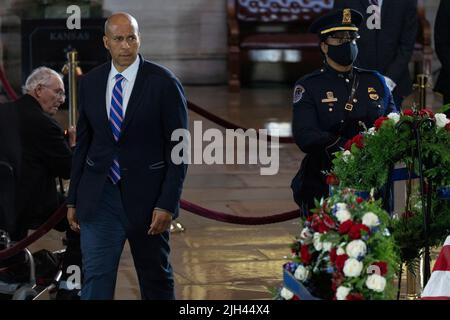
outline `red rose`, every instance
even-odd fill
[[[323,214],[323,222],[324,224],[327,228],[332,229],[336,227],[336,225],[333,219],[327,214]]]
[[[388,271],[388,267],[386,262],[381,261],[371,264],[374,266],[375,266],[379,268],[380,274],[378,275],[384,276],[386,275]]]
[[[338,185],[339,183],[339,181],[336,175],[332,173],[331,173],[327,175],[326,179],[326,183],[329,185]]]
[[[361,238],[362,236],[361,231],[365,230],[368,234],[370,230],[366,225],[362,224],[354,224],[350,229],[349,233],[349,237],[353,240],[356,240]]]
[[[291,300],[296,301],[301,299],[296,295],[295,294]]]
[[[322,233],[326,233],[329,229],[322,220],[313,221],[311,227],[315,232]]]
[[[414,116],[415,114],[413,110],[411,109],[407,109],[403,110],[403,115],[408,116]]]
[[[346,300],[365,300],[364,296],[360,293],[351,293],[347,295]]]
[[[349,220],[344,221],[339,227],[339,233],[342,234],[346,234],[350,231],[354,224],[353,221]]]
[[[336,268],[339,272],[343,272],[343,267],[344,269],[345,262],[348,258],[348,255],[346,254],[342,254],[344,255],[338,255],[335,262]]]
[[[424,109],[419,111],[419,116],[423,116],[421,117],[428,116],[429,118],[433,118],[434,117],[434,113],[430,110],[428,109]]]
[[[336,292],[338,287],[341,285],[344,279],[344,275],[342,273],[338,272],[337,272],[333,274],[332,279],[332,288],[333,292]]]
[[[326,225],[318,214],[314,214],[312,219],[311,228],[315,231],[320,233],[324,233],[328,231],[330,228],[326,226]]]
[[[353,141],[354,140],[350,139],[345,143],[344,148],[346,150],[351,151],[352,143],[353,145]]]
[[[450,131],[450,123],[448,123],[445,127],[446,130],[449,131]]]
[[[362,134],[359,134],[355,136],[352,140],[353,144],[355,144],[357,148],[362,149],[364,146],[364,138]]]
[[[330,260],[331,263],[334,264],[335,264],[336,259],[337,255],[337,250],[334,246],[334,248],[332,248],[329,254]]]
[[[300,257],[302,261],[303,264],[308,265],[310,264],[312,256],[307,245],[302,245],[300,251]]]
[[[379,130],[384,121],[388,120],[390,118],[383,116],[381,117],[379,117],[374,123],[374,127],[375,125],[376,130]]]
[[[358,204],[360,204],[365,200],[361,197],[357,197],[356,201],[357,201]]]
[[[318,230],[316,230],[321,221],[320,222],[320,218],[318,214],[316,213],[311,216],[310,215],[311,228],[315,230],[316,231]]]

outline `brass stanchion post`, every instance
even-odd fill
[[[69,126],[75,126],[77,117],[77,66],[78,62],[77,59],[77,55],[78,55],[76,50],[72,50],[67,53],[68,65],[68,71],[69,93]]]

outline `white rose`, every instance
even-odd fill
[[[374,127],[372,127],[368,129],[368,134],[371,135],[375,135],[376,131],[376,128]]]
[[[383,277],[377,274],[373,274],[368,277],[365,284],[370,289],[377,292],[383,292],[385,288],[386,284],[386,279]]]
[[[372,212],[368,212],[362,216],[362,223],[370,228],[378,226],[380,223],[378,216]]]
[[[342,154],[343,161],[347,163],[351,158],[352,156],[351,152],[349,150],[345,150],[347,151],[344,151],[343,156]]]
[[[441,113],[436,113],[435,116],[436,122],[436,126],[440,128],[442,128],[446,126],[450,121],[445,114]]]
[[[302,282],[303,282],[308,279],[309,275],[309,270],[302,265],[299,265],[295,271],[294,273],[294,277],[298,280]]]
[[[356,277],[360,276],[361,272],[363,268],[363,263],[358,261],[358,260],[351,258],[350,258],[345,261],[343,272],[344,272],[345,276],[350,277]]]
[[[323,245],[320,238],[321,238],[321,234],[317,232],[315,232],[313,238],[313,245],[316,251],[321,251],[323,247]]]
[[[400,119],[400,115],[397,113],[393,112],[389,114],[388,115],[387,117],[392,120],[395,122],[393,123],[398,123]]]
[[[345,209],[343,210],[338,210],[335,215],[339,222],[342,223],[350,219],[351,219],[351,215],[349,211]]]
[[[300,234],[300,238],[303,240],[304,244],[310,244],[312,239],[312,234],[309,230],[308,228],[304,228],[301,232]]]
[[[344,286],[341,286],[337,288],[336,295],[337,300],[346,300],[347,297],[351,290],[352,289]]]
[[[367,251],[367,248],[365,242],[361,240],[353,240],[348,244],[346,248],[346,252],[350,258],[356,258],[354,259],[361,257],[365,255]]]
[[[323,247],[322,250],[325,252],[330,252],[333,244],[330,242],[324,242],[322,243]]]
[[[348,208],[346,203],[336,203],[335,205],[336,211],[343,210],[347,210],[347,208]]]
[[[338,255],[342,255],[346,254],[345,250],[343,248],[339,247],[336,252],[337,255],[340,256]]]
[[[281,297],[286,300],[291,300],[294,296],[294,295],[291,291],[284,287],[283,287],[280,292]]]

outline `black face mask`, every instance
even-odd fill
[[[353,41],[336,46],[328,45],[328,54],[329,58],[340,65],[344,66],[348,66],[353,64],[357,58],[358,52],[358,48],[357,44]]]

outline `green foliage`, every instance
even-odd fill
[[[437,188],[450,186],[450,124],[443,128],[436,125],[437,118],[428,111],[420,113],[408,110],[415,115],[401,115],[397,123],[392,119],[385,120],[378,130],[371,129],[363,133],[364,139],[364,147],[360,149],[353,143],[350,151],[341,151],[337,153],[333,162],[334,166],[333,172],[337,177],[341,187],[348,187],[363,190],[379,189],[386,184],[389,171],[397,164],[402,164],[408,168],[412,168],[411,173],[420,174],[419,170],[417,141],[412,128],[419,128],[423,168],[423,174],[425,181],[433,186],[434,195],[432,199],[431,221],[428,244],[432,246],[441,244],[448,234],[450,226],[450,201],[439,199],[436,195]],[[389,222],[389,227],[399,248],[402,261],[412,264],[415,259],[421,255],[422,250],[426,245],[423,228],[424,220],[421,208],[422,200],[417,194],[420,190],[415,190],[416,194],[408,194],[411,202],[407,204],[408,215],[399,214],[400,218]],[[450,105],[446,105],[441,110],[450,110]]]

